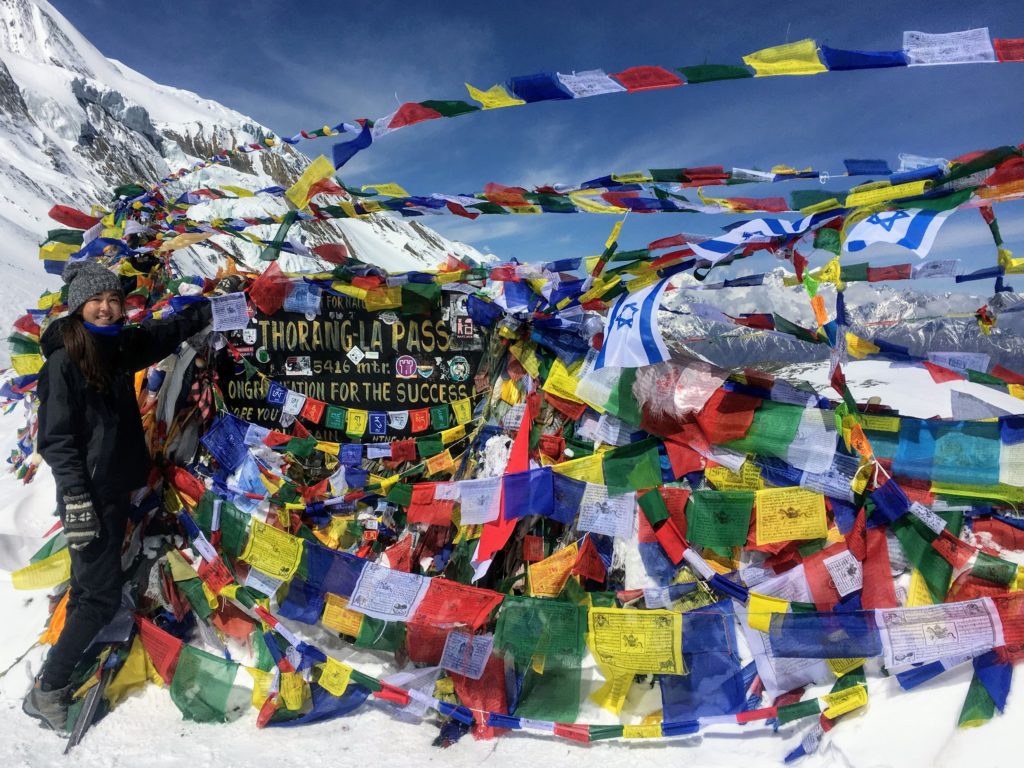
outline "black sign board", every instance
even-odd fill
[[[323,294],[319,315],[280,311],[272,315],[257,314],[245,330],[227,333],[230,342],[259,372],[288,389],[337,407],[378,412],[412,411],[437,406],[472,396],[473,382],[485,345],[484,333],[475,326],[466,309],[466,294],[444,291],[441,307],[430,315],[404,316],[397,310],[368,311],[359,299]],[[268,427],[281,428],[282,409],[266,401],[271,382],[259,376],[246,380],[241,365],[221,370],[221,386],[228,408],[240,418]],[[344,432],[327,428],[323,419],[313,432],[321,440],[344,441]],[[365,434],[361,439],[367,442],[393,439],[409,434],[409,427],[399,430],[390,425],[386,435]]]

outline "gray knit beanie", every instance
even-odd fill
[[[62,277],[67,286],[67,306],[70,314],[75,313],[88,299],[105,291],[115,291],[123,296],[122,288],[118,277],[108,269],[93,261],[83,260],[68,263],[64,270]]]

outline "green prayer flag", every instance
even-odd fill
[[[450,425],[450,407],[446,404],[435,406],[430,408],[430,422],[432,430],[439,431],[448,429]]]
[[[222,499],[220,510],[221,549],[227,557],[234,558],[241,555],[247,540],[247,532],[250,515],[240,510],[229,501]],[[212,535],[211,529],[214,505],[217,498],[215,494],[208,491],[199,500],[193,514],[193,518],[199,527],[208,538]]]
[[[416,315],[429,315],[436,308],[440,306],[441,286],[435,283],[410,283],[401,285],[401,303],[400,313],[405,316]]]
[[[840,279],[845,282],[866,282],[868,279],[868,273],[869,263],[863,263],[841,265],[840,272]],[[815,241],[815,247],[817,247],[817,241]],[[825,230],[819,230],[820,233]]]
[[[654,489],[638,497],[637,501],[648,522],[652,527],[669,518],[669,513],[663,497],[659,489]]]
[[[749,430],[743,438],[725,443],[727,447],[738,452],[759,455],[767,455],[784,458],[789,447],[796,435],[804,411],[802,407],[770,401],[763,401],[755,413]]]
[[[995,712],[995,702],[975,672],[973,677],[958,720],[958,727],[972,727],[980,725],[992,719]]]
[[[731,79],[753,78],[753,74],[748,67],[741,65],[730,65],[704,64],[677,68],[685,77],[687,84],[694,84]]]
[[[444,450],[444,445],[440,435],[429,435],[422,437],[416,438],[417,451],[420,457],[424,459],[434,456],[440,453]]]
[[[405,642],[406,626],[401,622],[387,622],[364,615],[360,628],[359,634],[355,642],[355,647],[394,652],[399,649]]]
[[[819,715],[821,711],[818,699],[814,698],[781,707],[777,710],[777,719],[780,726],[793,721],[807,717]]]
[[[191,646],[184,645],[180,654],[170,688],[171,699],[181,712],[185,719],[197,722],[226,722],[237,719],[250,708],[251,694],[246,688],[233,686],[239,665]]]
[[[746,543],[755,496],[754,491],[723,491],[697,490],[692,493],[686,508],[687,526],[687,539],[694,544],[711,547],[717,551],[725,552],[732,547],[741,546]]]
[[[931,542],[935,537],[935,533],[916,517],[912,515],[905,515],[891,524],[890,528],[898,540],[909,562],[919,570],[933,600],[938,604],[944,601],[950,584],[953,566],[931,546]],[[958,536],[963,527],[963,512],[938,512],[938,516],[947,522],[947,528],[954,536]]]
[[[387,501],[396,505],[406,507],[410,505],[412,501],[413,488],[411,484],[399,482],[390,488],[386,496]]]
[[[444,117],[452,117],[477,111],[480,111],[480,107],[461,100],[429,100],[419,103],[425,108],[434,110],[439,113]]]
[[[650,438],[616,448],[603,455],[603,470],[606,485],[619,491],[638,490],[660,486],[663,482],[657,439]]]
[[[332,405],[327,405],[325,415],[325,428],[335,430],[344,430],[347,418],[347,409]]]

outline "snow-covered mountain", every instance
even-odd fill
[[[911,354],[920,356],[939,351],[988,353],[992,361],[1014,369],[1024,368],[1024,312],[1007,311],[1023,301],[1019,294],[1002,293],[991,299],[961,293],[923,293],[907,288],[908,283],[851,283],[844,292],[850,331],[865,339],[879,338],[908,348]],[[783,334],[759,331],[712,321],[691,314],[691,303],[706,303],[734,317],[744,313],[776,313],[808,329],[817,327],[803,286],[784,287],[782,269],[768,272],[763,286],[697,291],[695,282],[688,275],[670,295],[658,319],[665,335],[672,345],[695,352],[726,368],[805,362],[827,359],[827,346],[809,344]],[[975,310],[987,304],[998,316],[998,323],[989,336],[983,335],[974,316]],[[819,290],[824,294],[826,307],[834,307],[834,288],[824,283]]]
[[[0,325],[5,326],[45,289],[59,285],[58,278],[44,274],[37,259],[38,244],[56,224],[45,215],[54,203],[85,209],[109,201],[112,188],[125,182],[155,182],[173,170],[189,166],[223,148],[258,141],[271,131],[243,114],[191,92],[159,84],[101,53],[45,0],[0,0],[0,267],[4,280],[0,310]],[[482,259],[473,247],[448,240],[423,225],[381,215],[363,220],[346,220],[318,226],[306,233],[311,245],[334,240],[346,243],[352,256],[394,271],[431,267],[450,254]],[[232,184],[252,189],[277,184],[289,186],[308,164],[309,159],[286,144],[281,149],[231,156],[230,166],[221,165],[189,175],[188,188]],[[233,201],[219,201],[218,212],[242,215],[283,210],[278,200],[246,197],[237,211],[227,210]],[[216,269],[212,253],[196,247],[189,266],[208,271]],[[311,267],[309,258],[282,265],[288,268]],[[168,190],[174,196],[187,188],[179,182]],[[319,150],[329,152],[328,139]],[[220,244],[234,248],[237,240]]]

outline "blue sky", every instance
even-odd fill
[[[99,50],[162,83],[189,89],[233,107],[284,135],[359,117],[379,118],[404,101],[466,98],[464,81],[485,88],[515,75],[600,68],[612,72],[643,63],[671,67],[702,63],[739,63],[744,53],[808,37],[838,48],[881,50],[900,49],[904,30],[947,32],[988,25],[993,37],[1024,37],[1024,3],[920,0],[836,2],[586,2],[425,2],[218,2],[179,0],[170,5],[96,0],[50,0]],[[1024,63],[863,71],[721,82],[639,94],[619,94],[569,102],[548,102],[419,124],[384,137],[342,169],[348,185],[397,182],[414,194],[474,192],[490,181],[528,186],[580,181],[610,172],[711,164],[768,169],[777,163],[841,172],[843,158],[886,158],[895,167],[898,152],[950,157],[971,150],[1024,141]],[[483,216],[475,221],[433,216],[423,223],[503,257],[531,261],[597,253],[615,220],[604,215]],[[931,255],[935,258],[961,258],[972,268],[992,265],[995,254],[988,231],[976,211],[960,211],[947,222]],[[637,248],[654,239],[683,231],[711,233],[738,217],[683,215],[630,215],[620,240],[622,248]],[[997,207],[1004,238],[1019,257],[1024,254],[1024,203]],[[734,187],[729,193],[756,196],[787,194],[794,184]],[[915,260],[913,253],[879,249],[866,254],[879,264]],[[304,144],[309,152],[330,154],[330,139]],[[772,266],[751,260],[738,273]],[[986,291],[992,283],[965,286]]]

